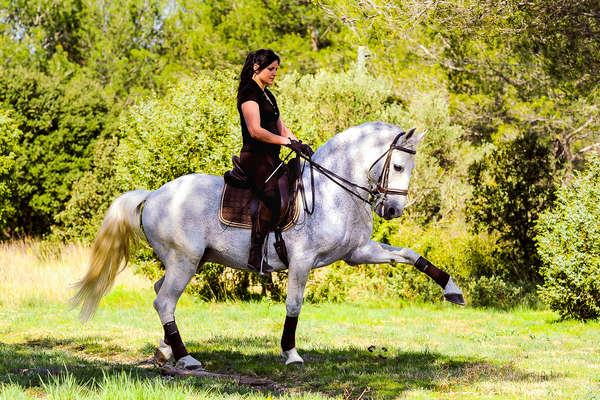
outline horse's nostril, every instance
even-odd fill
[[[395,208],[391,207],[390,209],[389,207],[389,216],[394,216],[396,211]]]

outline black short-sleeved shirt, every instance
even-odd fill
[[[279,111],[274,95],[267,89],[263,90],[252,78],[240,91],[238,95],[237,107],[240,117],[243,140],[242,152],[248,151],[253,152],[269,153],[278,156],[280,151],[280,145],[262,142],[251,137],[246,124],[241,107],[242,104],[247,101],[254,101],[259,105],[260,119],[260,126],[273,134],[280,135],[277,125],[277,121],[279,118]]]

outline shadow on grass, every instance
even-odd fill
[[[342,395],[355,398],[369,388],[362,398],[393,398],[410,389],[420,388],[442,393],[456,386],[468,386],[480,381],[537,382],[555,379],[560,376],[523,372],[511,364],[501,364],[480,359],[452,357],[438,353],[406,351],[396,348],[370,350],[354,347],[318,349],[298,348],[306,363],[302,366],[284,366],[282,357],[270,351],[261,351],[272,348],[276,338],[270,336],[235,338],[218,336],[204,342],[190,342],[187,347],[192,355],[203,362],[207,370],[212,372],[227,373],[270,378],[290,392],[308,391],[328,395]],[[69,372],[80,385],[93,386],[107,376],[119,375],[123,371],[138,379],[153,379],[160,375],[156,368],[146,365],[140,365],[140,361],[103,361],[102,358],[118,359],[126,350],[108,342],[107,338],[94,336],[71,339],[39,339],[17,344],[0,344],[0,371],[7,372],[0,375],[0,383],[13,382],[25,387],[39,386],[42,380],[48,381],[48,376]],[[223,393],[249,393],[253,389],[225,381],[211,381],[205,378],[189,378],[186,383],[204,389],[212,385]],[[145,357],[150,357],[155,349],[149,342],[137,351]]]

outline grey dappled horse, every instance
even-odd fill
[[[380,122],[375,122],[353,127],[336,135],[316,151],[311,159],[355,184],[373,189],[386,163],[389,171],[386,187],[394,189],[369,204],[350,194],[319,172],[314,173],[314,200],[311,192],[309,168],[305,168],[302,179],[306,188],[307,204],[314,204],[314,213],[310,215],[303,210],[297,225],[283,233],[289,256],[289,265],[286,307],[287,314],[282,341],[282,353],[287,363],[304,362],[295,349],[295,328],[310,270],[328,265],[341,259],[351,265],[370,263],[401,263],[413,265],[433,278],[444,290],[445,297],[455,303],[464,304],[461,291],[448,276],[411,249],[395,247],[370,240],[373,227],[372,209],[380,216],[388,220],[402,215],[411,173],[414,167],[414,150],[425,134],[413,134],[414,129],[402,136],[400,127]],[[165,266],[165,275],[153,285],[157,295],[153,303],[167,334],[168,324],[173,328],[180,346],[177,366],[190,369],[202,367],[200,363],[186,352],[174,322],[174,313],[177,302],[186,286],[204,262],[213,262],[244,270],[248,258],[250,230],[226,227],[219,221],[218,210],[224,181],[222,177],[202,174],[192,174],[177,178],[154,191],[136,190],[125,193],[114,201],[108,211],[93,246],[89,271],[78,284],[79,290],[73,300],[75,304],[82,303],[81,316],[85,320],[94,313],[100,300],[110,289],[118,272],[127,264],[131,242],[145,237]],[[272,247],[268,245],[268,261],[277,271],[285,269]],[[161,339],[159,350],[167,360],[176,348],[169,338],[170,346]],[[387,152],[392,152],[388,163],[385,157],[376,160]],[[389,147],[397,137],[399,149]]]

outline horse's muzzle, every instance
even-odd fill
[[[381,217],[387,220],[390,220],[394,218],[400,217],[403,213],[403,208],[398,206],[394,204],[390,204],[386,205],[385,202],[378,203],[375,208],[375,212]]]

